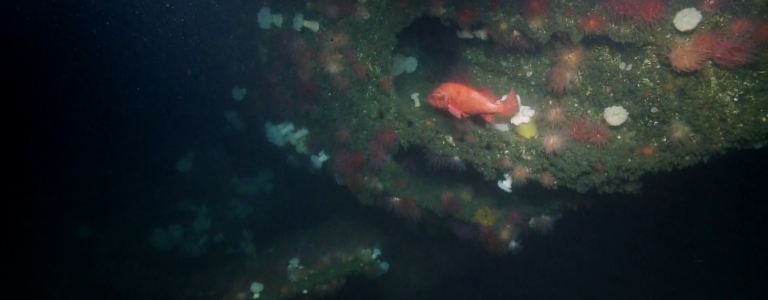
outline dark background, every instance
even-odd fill
[[[142,219],[163,200],[147,196],[157,190],[170,189],[175,170],[167,166],[189,147],[210,147],[248,152],[252,160],[241,162],[283,169],[283,158],[275,159],[259,129],[244,141],[220,133],[225,129],[222,115],[233,82],[246,81],[258,86],[265,75],[248,67],[257,58],[253,46],[239,38],[248,32],[240,26],[242,4],[236,2],[92,1],[39,1],[2,4],[4,45],[0,50],[3,60],[4,100],[6,147],[12,149],[4,157],[9,196],[3,211],[9,253],[6,257],[14,286],[29,297],[52,295],[45,288],[64,280],[90,280],[85,270],[111,259],[131,259],[133,253],[105,254],[96,260],[93,253],[120,252],[119,247],[90,243],[88,252],[61,234],[84,220],[107,227],[121,227],[120,233],[133,236],[113,237],[105,241],[147,242]],[[593,195],[597,204],[565,215],[551,235],[523,240],[524,252],[500,258],[475,250],[457,250],[465,266],[417,295],[421,299],[766,299],[766,243],[766,149],[737,151],[684,170],[646,176],[641,196]],[[299,170],[286,169],[277,176],[306,183],[305,190],[286,195],[282,212],[293,211],[295,217],[277,218],[262,224],[274,237],[297,228],[310,226],[334,210],[325,205],[290,206],[303,201],[307,193],[329,192],[341,206],[356,202],[343,188],[310,178]],[[82,291],[82,285],[64,285],[52,297],[164,298],[155,294],[125,294],[97,282]],[[353,280],[335,298],[391,298],[381,285],[366,280]],[[129,285],[142,286],[142,277],[125,277]],[[106,264],[102,276],[118,276],[119,270],[110,270]],[[210,268],[211,260],[184,268]],[[466,248],[459,240],[445,247]],[[412,244],[414,251],[430,248]]]

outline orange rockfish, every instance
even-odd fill
[[[490,123],[495,123],[494,115],[499,114],[505,117],[511,117],[518,113],[520,109],[516,93],[512,90],[507,94],[506,99],[502,103],[497,103],[497,99],[491,92],[482,92],[460,83],[443,83],[429,95],[428,100],[431,105],[440,109],[446,110],[451,113],[454,117],[461,119],[473,115],[479,115],[484,119]]]

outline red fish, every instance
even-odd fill
[[[448,111],[455,117],[459,119],[474,115],[479,115],[484,119],[490,123],[495,123],[494,115],[498,114],[505,117],[511,117],[518,113],[519,109],[519,104],[517,100],[517,96],[514,90],[510,90],[505,101],[497,104],[497,99],[492,93],[479,91],[460,83],[444,83],[432,92],[428,98],[429,103],[434,107]]]

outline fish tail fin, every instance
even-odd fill
[[[520,108],[516,92],[512,88],[506,96],[506,100],[501,103],[501,111],[498,113],[506,117],[511,117],[515,115],[519,112]]]

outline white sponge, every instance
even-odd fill
[[[286,144],[286,136],[294,131],[294,124],[286,122],[279,125],[273,125],[270,121],[265,124],[266,133],[269,141],[277,146],[282,147]]]
[[[680,10],[675,16],[673,22],[676,29],[682,32],[690,31],[697,27],[702,18],[702,14],[695,8],[690,7]]]
[[[628,112],[621,106],[612,106],[604,109],[604,118],[610,126],[619,126],[625,122],[628,118]]]

